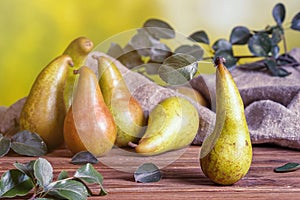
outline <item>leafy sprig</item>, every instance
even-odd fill
[[[147,76],[155,75],[159,75],[162,80],[169,84],[182,84],[182,79],[177,77],[184,77],[188,82],[196,73],[194,66],[198,67],[199,61],[207,59],[214,59],[222,55],[226,60],[226,66],[229,68],[237,65],[238,61],[243,58],[256,58],[260,57],[264,59],[252,64],[241,65],[244,69],[257,70],[267,70],[274,76],[284,77],[291,74],[280,66],[287,65],[295,67],[299,65],[297,61],[288,56],[285,34],[285,29],[290,29],[300,31],[300,11],[295,15],[292,20],[289,27],[285,28],[283,24],[285,18],[286,12],[284,4],[278,3],[273,7],[272,14],[276,25],[268,26],[261,30],[251,30],[245,26],[237,26],[232,29],[229,40],[222,38],[217,40],[210,46],[210,40],[206,32],[203,30],[196,31],[187,37],[194,44],[183,44],[172,50],[168,45],[166,41],[175,39],[176,35],[175,31],[168,23],[158,19],[150,19],[145,22],[142,29],[141,27],[124,48],[118,44],[112,43],[107,53],[117,59],[130,69],[134,70]],[[234,51],[234,45],[247,45],[251,55],[237,55]],[[199,44],[206,45],[210,50],[212,56],[204,57],[204,51]],[[182,57],[177,54],[186,54],[194,57],[194,60],[188,59],[184,61],[177,58]],[[284,50],[284,54],[280,56],[279,42],[283,42]],[[162,67],[168,66],[168,73],[164,70],[158,70]],[[256,67],[257,64],[261,67]]]
[[[0,197],[13,198],[17,196],[24,196],[33,193],[30,199],[47,198],[72,199],[85,200],[89,196],[93,195],[87,184],[95,184],[99,185],[100,189],[99,195],[106,195],[107,193],[102,186],[103,178],[101,174],[89,163],[79,168],[75,173],[73,177],[70,177],[66,171],[62,171],[58,176],[57,180],[53,180],[53,169],[51,164],[44,158],[38,158],[38,159],[24,164],[16,162],[14,165],[16,169],[6,171],[2,176],[0,180]]]

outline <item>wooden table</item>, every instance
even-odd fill
[[[300,162],[300,152],[298,151],[285,149],[277,147],[255,146],[253,149],[253,163],[247,175],[241,180],[232,186],[219,186],[214,184],[207,179],[202,172],[199,166],[199,160],[198,158],[200,147],[196,146],[191,146],[174,162],[162,169],[163,175],[163,179],[156,183],[138,183],[134,182],[133,174],[126,172],[117,170],[107,166],[100,162],[94,166],[104,177],[104,186],[109,193],[106,197],[91,197],[88,199],[119,199],[123,200],[128,199],[140,199],[144,200],[149,199],[172,199],[234,199],[300,199],[300,170],[287,173],[274,173],[273,169],[288,162]],[[80,166],[69,164],[71,155],[69,151],[65,149],[58,149],[46,156],[46,159],[50,161],[54,168],[55,178],[62,169],[66,170],[72,175]],[[22,157],[14,154],[0,158],[0,174],[9,169],[12,169],[14,161],[25,162],[35,159],[28,157]],[[97,188],[92,186],[92,190],[96,192]],[[118,159],[111,157],[110,159],[118,161]],[[122,164],[126,165],[126,161]]]

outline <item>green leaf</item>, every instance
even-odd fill
[[[180,54],[180,53],[171,56],[167,58],[161,66],[158,71],[160,78],[167,83],[175,85],[180,84],[186,83],[187,81],[191,80],[197,71],[198,67],[196,60],[193,56],[185,54]]]
[[[188,38],[196,42],[207,44],[211,43],[210,42],[208,36],[205,31],[197,31],[193,33],[188,37]]]
[[[102,175],[97,171],[96,171],[92,165],[88,163],[80,168],[76,171],[74,177],[83,180],[84,182],[91,183],[95,183],[99,185],[101,190],[100,193],[100,195],[105,195],[107,194],[102,185],[103,179]]]
[[[272,36],[271,40],[273,45],[275,45],[279,43],[282,39],[282,35],[284,34],[283,31],[283,29],[277,26],[278,27],[274,27],[272,30]]]
[[[124,52],[122,48],[119,44],[115,43],[111,43],[111,44],[107,52],[107,56],[108,55],[112,57],[118,59],[122,54],[123,56]]]
[[[15,152],[21,155],[32,156],[41,156],[46,154],[47,152],[47,147],[45,143],[40,136],[34,133],[32,133],[26,130],[25,130],[15,134],[12,138],[12,142],[11,147]]]
[[[34,175],[37,180],[37,182],[40,186],[44,188],[52,182],[53,178],[53,169],[51,165],[46,159],[42,158],[38,158],[35,162],[33,167],[34,169]]]
[[[284,165],[276,168],[275,167],[274,172],[282,173],[283,172],[290,172],[295,171],[299,169],[300,169],[300,164],[298,163],[288,163]]]
[[[295,30],[300,31],[300,12],[299,12],[293,17],[291,25],[291,29]]]
[[[147,32],[143,29],[138,29],[138,30],[137,34],[134,35],[129,42],[129,46],[130,44],[133,48],[135,50],[142,56],[150,56],[150,49],[155,45],[153,44],[159,43],[159,40],[158,40],[154,38]]]
[[[160,42],[155,44],[154,44],[150,50],[150,61],[152,62],[161,63],[168,57],[172,55],[171,49],[166,45]]]
[[[279,3],[275,5],[272,12],[273,17],[277,24],[281,26],[283,21],[284,21],[285,17],[285,6],[281,3]]]
[[[153,182],[157,182],[161,179],[162,175],[158,167],[152,163],[145,163],[138,167],[138,168],[134,173],[134,178],[136,182],[146,183]]]
[[[60,199],[80,200],[86,200],[88,196],[88,192],[85,186],[85,185],[78,181],[67,179],[66,180],[62,180],[50,183],[45,189],[45,190],[49,195],[54,196]]]
[[[272,76],[284,77],[290,75],[291,73],[282,68],[277,67],[277,64],[275,60],[271,59],[267,59],[264,61],[269,71],[271,72]]]
[[[58,176],[57,180],[62,180],[68,178],[69,178],[68,172],[64,170],[60,172]]]
[[[128,68],[131,69],[135,67],[139,66],[144,63],[141,58],[141,55],[129,44],[125,46],[124,50],[124,54],[117,58],[120,62]]]
[[[32,180],[27,175],[16,169],[15,169],[5,172],[2,176],[0,182],[0,197],[8,197],[23,196],[29,193],[34,186]]]
[[[219,50],[231,50],[232,52],[232,44],[225,39],[220,39],[218,40],[214,43],[212,47],[215,52]]]
[[[268,56],[271,51],[272,47],[272,42],[268,35],[269,34],[263,33],[257,33],[251,37],[248,42],[248,47],[252,54],[253,54],[256,56],[260,56],[264,57]]]
[[[151,75],[155,75],[158,74],[159,67],[162,65],[158,63],[154,63],[148,62],[149,63],[144,63],[146,64],[142,65],[145,69],[147,73],[147,74]]]
[[[0,157],[2,157],[6,155],[9,151],[11,146],[11,142],[9,138],[5,137],[1,134],[0,135]]]
[[[277,58],[279,54],[280,50],[279,46],[278,45],[274,45],[273,47],[272,45],[271,54],[274,58]]]
[[[34,165],[35,161],[30,161],[30,162],[22,164],[23,163],[17,163],[19,162],[14,163],[14,166],[20,171],[28,176],[33,180],[35,179],[34,174]]]
[[[144,24],[143,26],[147,31],[151,35],[155,38],[159,39],[160,38],[170,39],[175,37],[175,32],[173,28],[167,23],[159,19],[148,19]]]
[[[177,49],[176,48],[174,52],[177,53],[187,54],[193,56],[195,59],[200,60],[203,58],[204,52],[204,51],[200,46],[196,45],[183,45],[179,46]]]
[[[228,50],[219,50],[215,53],[214,57],[214,61],[217,57],[221,57],[225,58],[226,62],[225,61],[225,66],[228,68],[230,68],[236,65],[236,64],[238,60],[238,59],[233,56],[232,51]]]
[[[99,162],[97,158],[91,153],[87,151],[81,151],[83,152],[79,152],[72,157],[71,163],[73,164],[77,164],[81,165],[83,164],[90,163],[95,164]]]
[[[233,44],[237,44],[241,45],[243,44],[247,44],[247,43],[249,39],[252,35],[247,27],[242,26],[238,26],[234,28],[231,33],[230,38],[230,43]]]

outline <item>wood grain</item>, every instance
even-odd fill
[[[107,190],[109,194],[103,197],[90,197],[89,199],[151,199],[208,199],[290,199],[300,199],[300,170],[287,173],[274,173],[273,169],[288,162],[300,162],[300,152],[276,147],[271,147],[255,146],[253,150],[253,162],[248,173],[242,180],[231,186],[218,186],[209,181],[203,174],[200,168],[198,158],[200,147],[196,146],[191,146],[174,162],[162,169],[163,176],[162,180],[156,183],[148,183],[144,184],[134,182],[133,174],[116,170],[107,166],[100,162],[94,166],[104,177],[104,186]],[[53,166],[55,178],[62,169],[67,170],[69,174],[73,174],[79,166],[70,164],[71,154],[68,150],[62,148],[48,154],[45,158],[49,160]],[[25,162],[35,159],[28,157],[23,157],[13,154],[0,158],[0,174],[13,167],[14,161]],[[122,161],[121,165],[134,165],[134,163]],[[95,185],[91,186],[93,192],[97,193],[98,189]],[[109,159],[115,159],[112,155]],[[27,200],[28,196],[22,198]]]

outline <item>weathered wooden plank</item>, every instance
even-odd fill
[[[288,173],[274,173],[273,169],[288,162],[300,162],[300,152],[298,151],[272,147],[261,147],[263,146],[254,147],[253,156],[253,162],[248,174],[241,180],[232,186],[219,186],[214,184],[205,177],[200,168],[199,157],[200,146],[192,146],[186,150],[181,157],[162,169],[163,179],[156,183],[151,183],[143,184],[134,182],[133,174],[128,172],[118,171],[107,166],[100,162],[94,166],[104,177],[104,186],[110,194],[104,197],[91,197],[88,199],[163,199],[235,199],[233,198],[242,199],[299,199],[300,193],[300,170]],[[70,164],[71,154],[67,149],[59,149],[45,156],[53,164],[55,178],[62,169],[67,170],[70,174],[74,173],[79,166]],[[12,164],[16,161],[21,162],[27,162],[35,158],[23,157],[14,154],[0,158],[0,174],[9,169],[13,168]],[[133,157],[120,164],[128,167],[134,169],[136,164]],[[93,185],[91,187],[94,192],[98,191],[97,186]],[[115,159],[116,162],[125,160],[112,157],[108,159]]]

